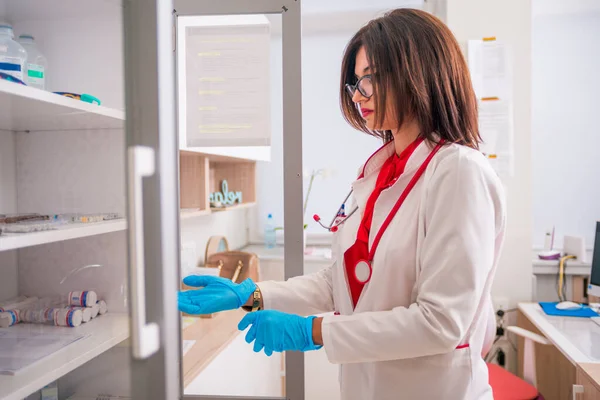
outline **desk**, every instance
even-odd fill
[[[532,262],[532,271],[535,278],[534,285],[534,293],[533,298],[539,301],[558,301],[557,291],[556,287],[559,270],[559,260],[544,260],[534,259]],[[587,262],[581,262],[577,260],[568,260],[565,265],[564,275],[565,274],[566,297],[570,300],[577,302],[598,302],[598,298],[586,295],[586,290],[591,269],[591,263]],[[590,261],[591,255],[588,259]]]
[[[571,399],[573,385],[578,384],[586,387],[586,395],[580,395],[578,399],[587,400],[600,400],[600,327],[587,318],[557,317],[546,315],[537,303],[519,304],[517,320],[517,325],[521,327],[542,335],[551,342],[551,346],[535,345],[538,388],[546,400],[558,400]],[[522,368],[523,340],[519,338],[519,375],[522,376]]]
[[[195,322],[184,328],[182,336],[183,340],[191,340],[195,341],[183,358],[183,373],[184,387],[187,387],[240,333],[237,327],[238,324],[245,314],[244,310],[238,309],[215,314],[214,318],[194,318]]]

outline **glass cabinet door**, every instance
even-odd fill
[[[278,186],[285,205],[283,215],[276,216],[278,221],[284,220],[286,278],[303,274],[302,155],[300,1],[178,0],[174,4],[176,41],[178,129],[180,156],[180,206],[182,214],[180,237],[182,249],[182,277],[191,274],[211,274],[238,280],[237,273],[229,274],[227,263],[235,260],[220,260],[218,254],[245,244],[237,236],[221,239],[219,235],[224,235],[222,225],[249,217],[241,209],[255,207],[260,192],[259,185]],[[182,315],[181,369],[183,397],[187,399],[304,399],[304,356],[300,353],[275,353],[271,356],[254,352],[252,346],[245,341],[245,332],[238,331],[238,324],[245,314],[244,310],[231,310],[207,316]],[[270,159],[283,159],[284,167],[278,182],[256,182],[257,171],[268,167]],[[185,260],[187,252],[196,245],[197,254],[206,242],[205,254],[192,255],[191,260],[201,260],[201,267]],[[283,142],[274,138],[270,135],[274,129],[283,130]],[[257,270],[247,274],[256,281],[262,278]],[[246,255],[240,255],[240,263],[247,262]],[[179,289],[193,289],[182,284]]]

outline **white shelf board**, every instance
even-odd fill
[[[0,80],[0,130],[17,131],[42,131],[100,129],[124,129],[125,111],[113,109],[65,97],[46,91],[4,80]]]
[[[7,400],[20,400],[75,369],[125,340],[129,337],[129,319],[127,314],[108,313],[97,318],[76,328],[60,327],[45,325],[40,327],[52,332],[65,331],[63,332],[90,334],[90,336],[73,343],[19,372],[13,376],[0,375],[0,399]],[[28,329],[28,324],[19,324],[8,329]]]
[[[29,233],[8,233],[0,235],[0,251],[11,250],[49,243],[92,236],[97,235],[125,230],[127,227],[127,223],[125,219],[101,222],[97,223],[90,223],[68,224],[61,226],[57,229],[45,231]]]

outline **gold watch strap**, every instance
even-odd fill
[[[252,306],[244,306],[243,308],[244,310],[254,312],[259,310],[260,308],[261,293],[258,287],[258,285],[253,293],[253,301]]]

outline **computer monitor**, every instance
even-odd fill
[[[591,274],[588,289],[588,293],[594,296],[600,297],[600,220],[596,225],[596,231],[595,235],[593,255],[591,269]]]

